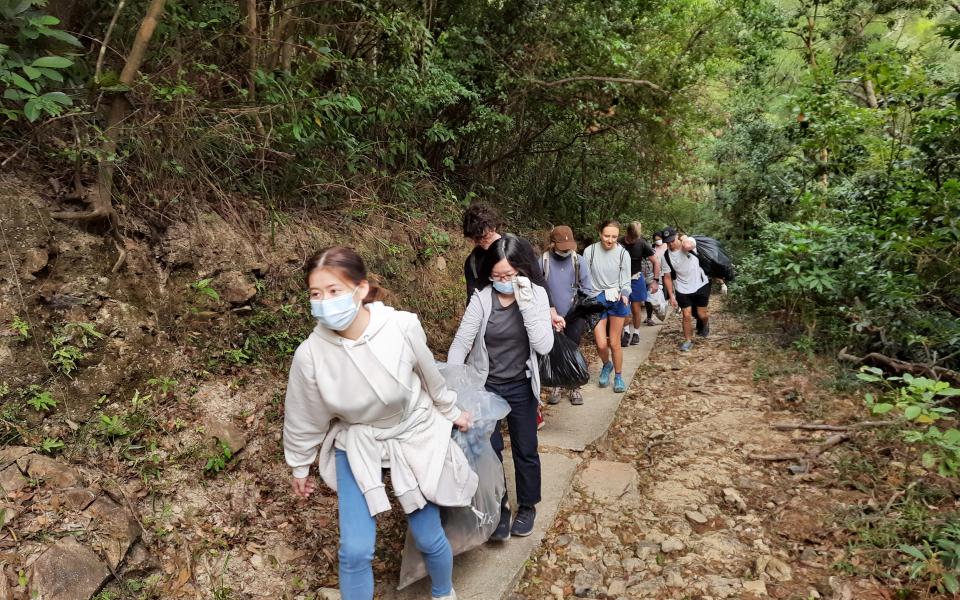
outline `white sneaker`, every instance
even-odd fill
[[[457,600],[457,596],[454,589],[453,591],[451,588],[451,592],[447,595],[440,597],[433,597],[432,595],[432,600]]]

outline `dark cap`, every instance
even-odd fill
[[[675,228],[671,227],[667,227],[660,232],[661,238],[665,243],[669,243],[675,240],[677,236],[677,232]]]
[[[555,250],[562,251],[576,250],[577,244],[572,231],[568,226],[561,225],[553,227],[548,240],[553,244]]]

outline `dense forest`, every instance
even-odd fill
[[[385,235],[370,258],[387,283],[400,276],[397,256],[421,267],[461,244],[457,231],[462,208],[475,199],[499,206],[512,229],[536,240],[550,224],[568,224],[586,242],[604,217],[642,221],[648,233],[667,225],[723,239],[738,259],[730,303],[749,317],[771,322],[798,353],[835,357],[849,368],[848,385],[876,385],[863,410],[900,419],[897,436],[922,449],[923,467],[951,479],[960,471],[960,431],[949,426],[960,381],[960,4],[952,0],[417,0],[0,0],[0,165],[6,174],[41,183],[54,207],[52,219],[102,238],[111,254],[103,274],[137,272],[131,248],[153,244],[197,213],[215,213],[277,236],[305,215],[336,233],[370,222],[415,231],[403,242]],[[960,525],[947,519],[915,532],[895,562],[933,590],[960,591]],[[0,322],[24,342],[42,329],[15,306],[0,312]],[[427,296],[446,315],[461,302],[455,285]],[[195,295],[221,300],[200,273],[190,288]],[[79,328],[53,349],[88,347]],[[238,363],[248,363],[254,348],[233,347]],[[292,336],[281,340],[281,363],[292,350]],[[0,398],[16,393],[0,373]]]

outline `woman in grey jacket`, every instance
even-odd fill
[[[504,496],[500,521],[491,539],[503,541],[512,535],[525,536],[532,532],[536,513],[535,506],[541,499],[541,472],[538,448],[536,416],[540,393],[538,354],[548,354],[552,348],[554,338],[549,301],[545,289],[530,282],[522,247],[514,237],[504,237],[495,241],[488,252],[490,284],[474,292],[448,354],[448,364],[466,364],[477,370],[486,381],[486,389],[504,398],[511,408],[507,421],[516,476],[518,507],[517,514],[511,525],[511,508]],[[499,423],[490,439],[501,461],[504,445]]]

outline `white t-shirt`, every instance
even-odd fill
[[[700,266],[699,260],[695,255],[682,251],[666,250],[669,254],[669,264],[666,259],[662,261],[661,270],[663,274],[670,273],[674,283],[674,290],[678,293],[693,294],[710,281]],[[671,263],[674,269],[671,270]]]

